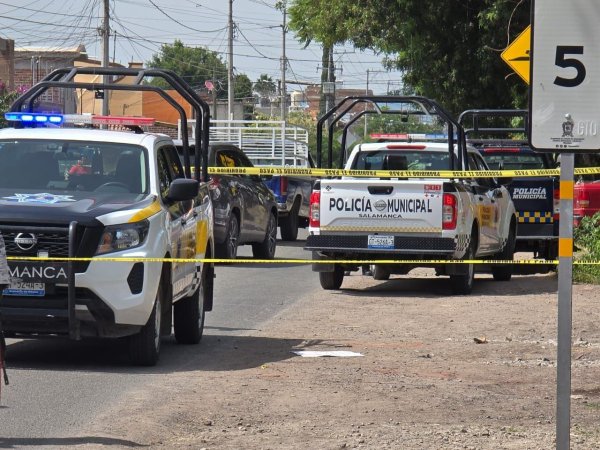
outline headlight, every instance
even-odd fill
[[[105,228],[96,251],[96,255],[100,255],[112,252],[125,250],[137,247],[143,244],[148,233],[149,225],[149,221],[145,220],[136,223],[108,226]]]

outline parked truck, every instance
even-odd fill
[[[534,152],[529,146],[526,137],[528,114],[527,110],[499,109],[475,109],[464,111],[459,117],[459,123],[464,127],[467,142],[479,150],[491,170],[532,170],[557,168],[554,154]],[[515,206],[519,223],[517,236],[516,251],[533,252],[533,258],[555,260],[558,255],[559,217],[559,176],[541,176],[513,177],[507,187]],[[533,265],[518,268],[523,271],[544,272],[556,266],[550,265]]]
[[[229,142],[243,150],[255,167],[263,167],[313,168],[314,164],[309,152],[307,130],[299,126],[287,124],[283,121],[216,120],[211,121],[210,136],[211,142]],[[264,182],[276,197],[278,212],[278,222],[282,241],[296,241],[299,229],[308,227],[309,202],[310,195],[314,178],[303,176],[293,176],[274,173],[264,177]],[[190,120],[187,125],[193,129],[196,121]]]
[[[358,96],[345,98],[319,120],[317,134],[317,165],[322,166],[321,140],[324,124],[329,122],[330,136],[336,122],[358,107],[344,127],[343,134],[347,133],[349,126],[364,114],[393,110],[407,118],[413,116],[419,125],[438,123],[443,127],[444,139],[420,134],[408,134],[373,143],[364,143],[354,146],[343,169],[357,171],[361,176],[344,175],[339,178],[325,178],[315,184],[311,195],[309,234],[304,248],[312,252],[313,270],[317,272],[323,289],[339,289],[347,271],[354,271],[373,260],[373,277],[386,280],[392,274],[405,274],[416,267],[434,267],[437,275],[448,275],[453,293],[467,294],[471,293],[476,268],[473,262],[456,263],[461,260],[485,259],[512,260],[517,236],[517,219],[513,203],[504,184],[509,181],[483,177],[439,178],[440,170],[488,170],[487,165],[476,149],[467,145],[462,127],[434,101],[423,97]],[[508,281],[512,274],[512,264],[490,264],[494,279]],[[331,169],[333,156],[330,138],[326,168]],[[425,171],[417,178],[405,178],[407,171]],[[389,171],[387,176],[377,176],[377,171]],[[388,260],[402,260],[397,263]]]

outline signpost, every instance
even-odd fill
[[[597,25],[600,15],[600,9],[596,2],[588,0],[532,0],[531,60],[529,102],[529,143],[536,151],[561,153],[560,194],[559,265],[557,371],[556,450],[568,450],[570,446],[571,345],[572,323],[573,214],[574,152],[597,152],[600,148],[599,111],[598,106],[600,99],[600,31]]]

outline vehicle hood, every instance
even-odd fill
[[[72,221],[76,221],[83,225],[101,225],[97,218],[106,214],[130,209],[135,210],[146,207],[154,201],[154,195],[110,192],[95,193],[90,192],[23,190],[0,188],[0,221],[5,222],[35,223],[42,221],[46,224],[68,224]]]

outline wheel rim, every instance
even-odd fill
[[[235,258],[237,254],[238,226],[237,219],[234,215],[230,222],[228,238],[229,255],[231,258]]]
[[[268,231],[267,229],[268,237],[268,245],[269,255],[274,255],[276,246],[276,233],[277,231],[275,225],[275,220],[273,216],[271,215],[269,220]]]
[[[156,301],[155,311],[154,326],[155,326],[154,333],[154,342],[155,348],[158,352],[160,345],[160,339],[161,317],[161,302],[159,297]]]

